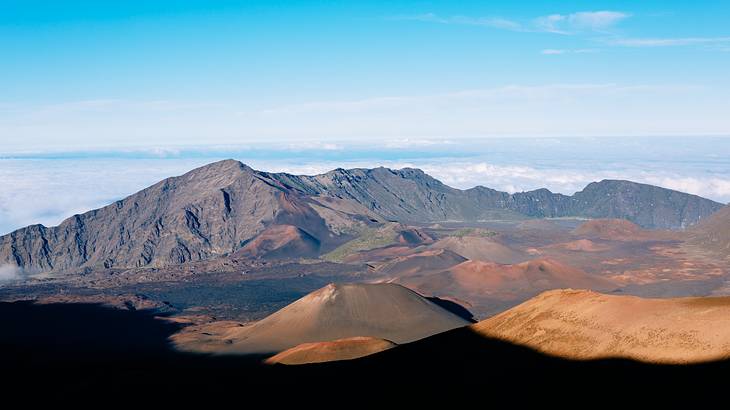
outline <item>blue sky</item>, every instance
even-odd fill
[[[218,159],[234,157],[263,170],[316,173],[340,166],[418,166],[454,187],[467,188],[479,184],[511,192],[544,187],[571,195],[589,182],[605,178],[630,179],[702,195],[726,203],[730,195],[730,1],[398,1],[67,1],[1,0],[0,13],[0,234],[31,223],[58,224],[62,219],[123,197],[161,179]]]
[[[664,135],[730,135],[730,75],[730,4],[725,1],[462,1],[458,2],[178,1],[128,1],[124,2],[4,0],[0,5],[0,132],[5,150],[131,145],[224,143],[243,144],[258,141],[453,138],[508,136]]]

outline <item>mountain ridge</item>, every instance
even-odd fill
[[[616,218],[629,220],[645,228],[683,229],[694,224],[702,218],[721,208],[723,204],[694,195],[655,186],[628,181],[606,179],[588,184],[584,189],[571,195],[554,193],[545,188],[511,194],[482,186],[461,190],[447,186],[419,169],[407,168],[396,170],[380,167],[372,169],[358,168],[347,170],[341,168],[322,174],[311,176],[299,176],[282,173],[266,174],[288,187],[310,195],[329,195],[354,200],[385,217],[402,222],[422,222],[461,221],[487,219],[499,219],[499,216]],[[636,206],[637,202],[642,202],[646,206]]]
[[[424,223],[448,220],[474,221],[484,219],[575,216],[620,218],[631,220],[645,227],[679,229],[693,224],[722,207],[719,203],[693,195],[633,182],[609,180],[590,184],[583,190],[571,196],[553,193],[546,189],[511,194],[484,187],[461,190],[447,186],[419,169],[358,168],[347,170],[341,168],[319,175],[307,176],[257,171],[238,161],[230,159],[209,164],[175,177],[170,177],[110,205],[68,218],[57,226],[30,225],[0,237],[0,264],[9,263],[33,271],[58,271],[82,268],[160,266],[207,259],[232,253],[273,225],[290,225],[302,231],[302,236],[315,238],[322,250],[331,249],[362,226],[376,225],[387,220]]]

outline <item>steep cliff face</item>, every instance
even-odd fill
[[[723,205],[719,203],[694,195],[650,185],[618,180],[605,180],[589,184],[586,188],[572,196],[574,203],[573,214],[593,218],[615,218],[626,219],[646,228],[682,229],[695,224],[703,218],[719,210]]]
[[[545,189],[510,194],[479,186],[468,190],[458,190],[445,185],[417,169],[390,170],[385,168],[368,169],[336,170],[316,176],[295,176],[287,174],[267,174],[272,178],[291,188],[310,195],[326,195],[353,200],[389,219],[405,222],[427,222],[453,220],[465,221],[506,217],[574,217],[626,219],[646,228],[681,229],[691,225],[721,208],[722,204],[697,196],[654,186],[626,181],[606,180],[589,184],[585,189],[571,196],[551,192]]]
[[[470,207],[476,209],[476,204],[458,202],[462,191],[449,187],[419,170],[407,168],[399,170],[392,170],[380,167],[372,169],[337,169],[324,174],[312,176],[297,176],[286,174],[269,174],[270,177],[279,181],[283,184],[304,193],[312,195],[326,195],[355,201],[391,220],[406,221],[461,220]]]
[[[331,231],[323,209],[338,217],[338,223],[361,223],[341,211],[330,209],[318,202],[282,187],[278,182],[264,177],[237,161],[227,160],[201,167],[178,177],[169,178],[111,205],[69,218],[56,227],[30,226],[0,237],[0,263],[12,263],[29,270],[54,271],[83,267],[121,267],[160,266],[204,259],[233,252],[271,224],[292,224],[323,243],[335,240],[337,235]]]

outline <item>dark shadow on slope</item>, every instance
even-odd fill
[[[467,321],[472,323],[476,323],[477,321],[474,316],[467,308],[460,304],[456,302],[432,296],[433,297],[427,297],[425,298],[442,308],[458,316]]]
[[[450,398],[454,393],[487,395],[492,402],[504,400],[506,392],[522,391],[516,396],[518,401],[537,392],[581,394],[593,393],[612,398],[640,388],[644,394],[686,394],[691,391],[716,387],[722,392],[730,370],[729,361],[689,366],[657,366],[625,360],[608,360],[581,362],[550,357],[530,349],[483,337],[466,328],[457,329],[358,360],[302,366],[262,365],[262,356],[213,356],[177,352],[168,342],[168,337],[179,329],[179,325],[157,317],[150,311],[127,311],[89,304],[58,304],[40,305],[24,302],[0,303],[0,365],[7,380],[2,386],[4,398],[15,395],[28,398],[41,392],[47,398],[135,397],[153,395],[176,401],[193,397],[254,399],[272,390],[286,394],[264,396],[274,401],[299,399],[306,396],[290,395],[290,391],[303,391],[312,396],[347,394],[372,398],[393,393],[412,399],[435,395]]]

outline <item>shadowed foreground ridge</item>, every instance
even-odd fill
[[[440,395],[450,391],[471,391],[477,386],[481,392],[495,395],[494,401],[506,391],[514,391],[518,380],[519,390],[574,387],[602,391],[610,383],[612,389],[659,386],[681,386],[683,390],[710,387],[725,381],[720,375],[730,370],[730,364],[726,361],[684,366],[652,365],[625,360],[573,361],[547,356],[531,349],[484,337],[468,328],[457,329],[356,360],[302,366],[262,365],[262,356],[219,357],[177,352],[171,348],[167,338],[179,328],[149,311],[124,311],[88,304],[67,305],[61,304],[40,305],[24,302],[0,303],[0,359],[5,373],[14,376],[4,386],[9,394],[23,395],[41,390],[46,394],[62,393],[64,398],[101,396],[112,393],[133,397],[152,394],[172,400],[188,399],[193,396],[206,397],[210,394],[238,391],[243,388],[248,392],[287,388],[320,390],[324,386],[334,394],[352,391],[353,386],[365,386],[377,379],[380,388],[367,390],[371,396],[405,386],[438,387],[420,395]]]

